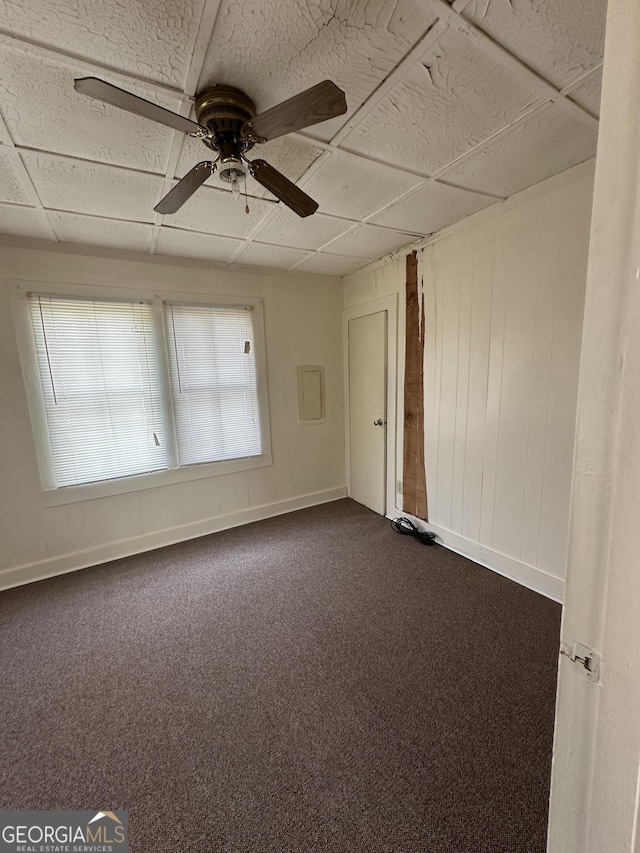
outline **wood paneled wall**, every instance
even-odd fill
[[[526,584],[541,588],[529,566],[552,580],[546,593],[560,598],[565,567],[578,374],[593,181],[593,164],[585,164],[473,216],[445,231],[418,253],[418,279],[422,284],[425,309],[425,359],[424,363],[425,459],[429,521],[453,547],[506,574],[521,574]],[[396,292],[404,296],[404,263],[398,259],[345,278],[345,305],[349,306],[384,295],[395,284]],[[397,471],[403,470],[402,419],[397,426]],[[399,331],[399,364],[405,347],[403,328]]]
[[[560,577],[564,574],[578,374],[591,200],[591,185],[583,181],[439,241],[423,250],[423,271],[426,309],[425,416],[427,478],[431,521],[466,538]]]

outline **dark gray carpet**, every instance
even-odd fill
[[[440,547],[427,547],[392,530],[387,520],[345,499],[9,591],[0,595],[1,667],[0,806],[11,809],[128,809],[133,853],[312,851],[378,851],[442,853],[544,853],[561,607]]]

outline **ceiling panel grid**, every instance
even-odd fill
[[[605,13],[601,0],[382,0],[370,4],[354,0],[149,0],[49,0],[0,0],[0,233],[234,263],[343,275],[594,155],[596,145]],[[201,141],[75,92],[73,79],[91,75],[194,120],[193,95],[207,86],[221,82],[244,89],[261,112],[325,78],[331,79],[346,92],[347,114],[254,148],[249,157],[263,157],[319,202],[317,214],[301,220],[251,177],[246,182],[249,211],[214,174],[176,215],[158,215],[152,208],[199,161],[212,158]]]

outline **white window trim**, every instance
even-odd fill
[[[80,284],[12,280],[7,283],[13,290],[11,302],[19,355],[33,434],[35,451],[45,506],[56,506],[154,488],[268,466],[272,464],[263,305],[262,298],[174,291],[153,292],[147,289],[131,289]],[[159,356],[163,397],[171,398],[163,309],[163,302],[172,301],[183,303],[219,305],[244,305],[252,307],[254,322],[254,344],[263,453],[259,456],[205,463],[90,483],[59,487],[54,486],[52,458],[27,294],[31,292],[79,298],[141,300],[150,302],[157,339],[165,343],[160,348]],[[176,466],[176,460],[170,460],[170,464]]]

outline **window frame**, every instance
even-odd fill
[[[23,378],[44,505],[56,506],[154,488],[268,466],[272,463],[264,323],[263,299],[257,297],[235,296],[171,290],[156,292],[148,289],[51,282],[14,280],[7,282],[13,291],[11,302],[18,349]],[[169,440],[168,469],[82,484],[55,486],[52,453],[29,309],[30,292],[46,295],[92,299],[144,301],[150,303],[153,320],[154,339],[157,343],[157,356],[161,382],[162,415]],[[164,316],[164,304],[171,301],[183,304],[233,306],[241,305],[251,308],[254,328],[254,346],[262,451],[262,455],[179,466],[178,462],[169,367],[169,349],[167,343]]]

